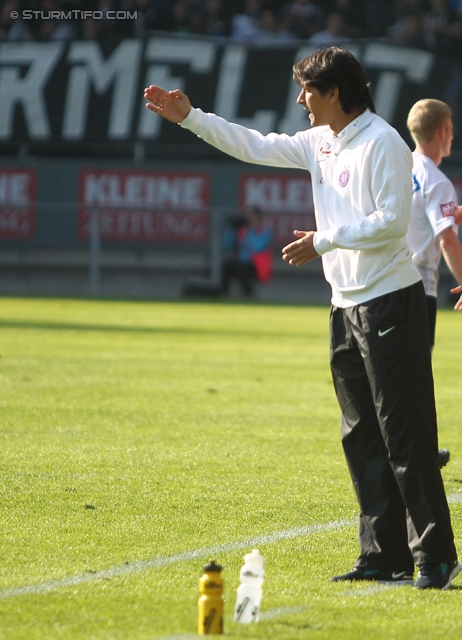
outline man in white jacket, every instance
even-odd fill
[[[298,267],[321,255],[325,277],[332,287],[331,334],[331,368],[337,397],[342,411],[342,442],[360,507],[359,537],[360,553],[353,570],[332,580],[369,580],[392,583],[412,583],[415,563],[420,569],[414,587],[446,589],[462,567],[457,560],[449,512],[438,462],[437,429],[424,289],[406,240],[412,195],[411,152],[398,133],[376,114],[364,70],[352,54],[335,46],[315,52],[294,66],[294,78],[301,88],[297,102],[308,111],[311,127],[292,136],[271,133],[266,136],[192,107],[185,93],[149,86],[145,91],[148,109],[182,126],[221,150],[244,161],[271,166],[305,169],[311,172],[317,231],[294,231],[297,240],[283,248],[283,259]]]

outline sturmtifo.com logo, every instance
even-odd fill
[[[137,20],[137,11],[112,10],[104,11],[72,10],[65,11],[57,10],[46,11],[38,10],[24,10],[20,12],[14,11],[10,11],[10,18],[14,20],[21,18],[25,20],[37,19],[46,20],[83,20],[87,19],[102,20]]]

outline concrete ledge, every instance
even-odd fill
[[[153,270],[173,271],[198,270],[208,270],[210,262],[208,250],[200,248],[178,247],[168,249],[151,247],[145,247],[125,249],[102,247],[100,255],[102,269]],[[4,267],[33,268],[84,268],[89,268],[90,253],[88,248],[70,247],[8,247],[2,246],[0,250],[0,269]],[[316,260],[306,265],[301,269],[292,266],[283,261],[279,254],[275,252],[273,264],[274,274],[293,275],[299,272],[303,275],[310,274],[322,275],[321,260]]]

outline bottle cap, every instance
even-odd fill
[[[204,571],[213,572],[219,572],[222,570],[222,566],[216,563],[215,559],[211,559],[208,564],[204,565],[203,569]]]
[[[264,561],[263,557],[257,549],[253,549],[251,553],[245,555],[244,558],[245,563],[256,564],[263,566]]]

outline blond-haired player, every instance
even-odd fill
[[[413,156],[413,194],[411,216],[408,233],[408,241],[413,254],[413,261],[421,273],[427,298],[431,298],[430,320],[434,319],[431,328],[431,343],[433,347],[435,325],[438,270],[442,254],[454,278],[462,285],[462,246],[458,240],[456,220],[462,213],[462,207],[457,207],[457,196],[453,185],[447,176],[438,168],[444,158],[450,155],[453,136],[452,111],[446,103],[435,99],[424,99],[415,103],[409,112],[407,125],[416,146]],[[457,310],[461,310],[460,305],[456,305]]]
[[[413,261],[421,274],[427,299],[431,348],[434,347],[437,305],[438,268],[443,255],[448,267],[458,283],[462,283],[462,246],[458,240],[456,220],[462,207],[457,207],[457,199],[454,186],[445,174],[438,168],[443,158],[450,155],[453,135],[452,113],[450,107],[444,102],[434,99],[423,99],[414,104],[408,115],[407,125],[416,146],[413,156],[413,193],[410,224],[407,239],[413,255]],[[439,456],[440,466],[444,466],[449,459],[449,451],[440,449]],[[458,303],[455,308],[462,311],[462,305]]]

